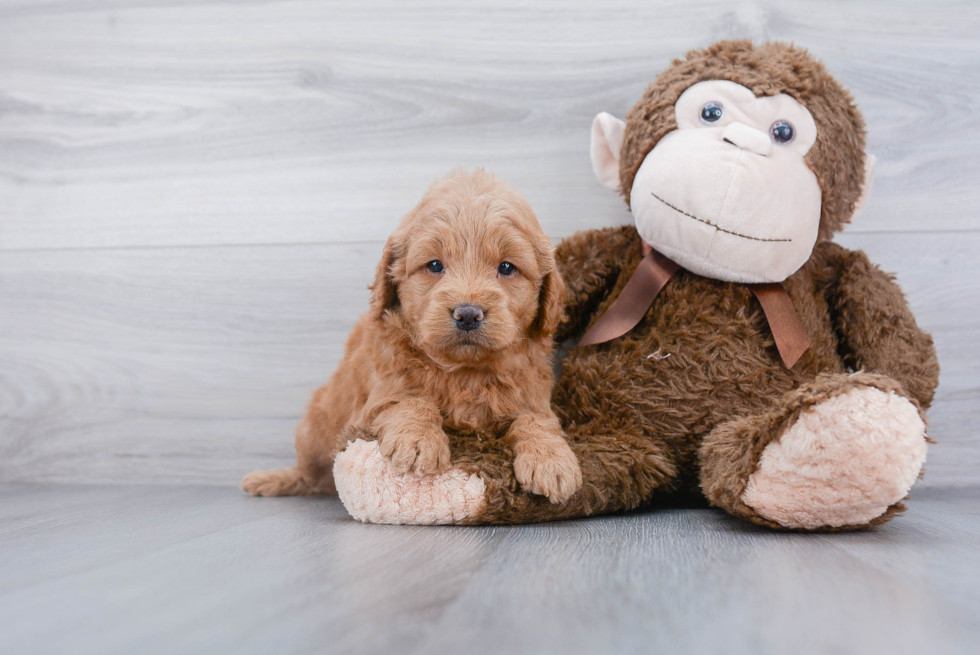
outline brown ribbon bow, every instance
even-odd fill
[[[681,267],[675,262],[654,250],[644,241],[642,245],[644,256],[620,295],[579,341],[578,347],[603,343],[624,335],[639,323],[661,291]],[[762,307],[768,322],[781,358],[786,368],[791,368],[811,344],[789,296],[780,283],[748,284]]]

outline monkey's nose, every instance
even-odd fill
[[[480,307],[473,305],[459,305],[454,309],[452,314],[458,329],[465,331],[470,331],[479,327],[481,322],[484,318],[484,310]]]
[[[726,126],[722,134],[723,140],[745,150],[764,156],[768,156],[772,148],[772,143],[768,135],[759,130],[753,128],[738,122],[733,122]]]

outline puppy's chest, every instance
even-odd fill
[[[470,379],[460,379],[455,376],[450,376],[430,391],[434,392],[434,401],[440,409],[446,426],[451,428],[466,429],[488,428],[513,418],[518,413],[517,409],[525,403],[519,390],[513,386],[489,377],[482,377]]]

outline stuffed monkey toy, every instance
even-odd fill
[[[488,524],[531,522],[580,517],[698,499],[757,524],[786,530],[847,530],[882,524],[904,509],[902,502],[922,470],[927,447],[925,415],[938,381],[938,365],[931,337],[919,329],[899,287],[860,251],[850,251],[829,240],[862,207],[871,185],[873,158],[865,156],[865,124],[847,91],[807,51],[785,44],[727,40],[688,54],[661,74],[622,121],[603,113],[593,123],[591,155],[599,181],[624,195],[636,225],[576,233],[561,242],[555,254],[569,293],[557,341],[578,340],[561,361],[552,402],[583,473],[583,486],[566,504],[525,493],[514,479],[510,447],[494,433],[452,434],[452,469],[425,477],[393,475],[369,434],[350,434],[348,449],[336,458],[335,479],[342,501],[355,518],[371,522]]]

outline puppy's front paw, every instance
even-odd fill
[[[576,456],[563,438],[556,437],[545,440],[525,440],[515,446],[514,472],[516,478],[523,488],[531,493],[547,496],[552,503],[565,503],[582,485],[582,474]]]
[[[439,472],[449,467],[450,461],[450,451],[448,437],[442,429],[432,429],[420,431],[413,431],[396,428],[388,428],[381,431],[378,438],[380,451],[390,462],[393,472],[397,474],[412,472],[423,475]]]

